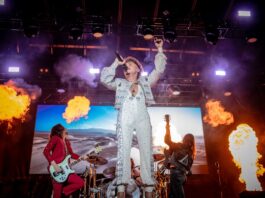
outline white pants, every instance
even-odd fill
[[[143,183],[145,187],[145,191],[150,192],[153,190],[154,183],[153,172],[154,168],[152,152],[152,132],[150,118],[145,105],[138,104],[137,101],[127,101],[123,106],[123,108],[119,111],[117,127],[118,147],[118,157],[116,170],[117,183],[119,192],[125,192],[125,187],[131,178],[131,167],[130,156],[132,141],[133,133],[135,130],[139,146],[140,154],[140,166],[141,176]]]

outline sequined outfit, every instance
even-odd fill
[[[150,119],[146,105],[154,104],[153,96],[150,87],[156,83],[162,73],[164,72],[166,63],[166,57],[160,50],[155,57],[155,69],[146,77],[139,77],[138,82],[138,91],[134,97],[130,90],[132,83],[125,79],[115,78],[115,71],[118,65],[118,61],[116,59],[110,67],[103,68],[100,78],[102,84],[109,88],[109,89],[116,90],[115,106],[119,111],[118,113],[117,124],[118,154],[116,174],[118,189],[118,191],[123,192],[126,185],[131,178],[131,173],[130,154],[133,132],[136,132],[140,153],[140,163],[141,177],[145,186],[146,186],[145,191],[152,192],[154,184],[153,171],[152,142],[152,131]]]

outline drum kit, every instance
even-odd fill
[[[98,166],[104,165],[108,163],[108,160],[102,157],[95,155],[97,156],[90,156],[87,160],[90,165],[86,169],[83,175],[84,181],[85,182],[83,190],[80,194],[79,198],[101,198],[105,197],[110,198],[115,198],[116,196],[117,190],[115,174],[116,168],[114,167],[109,167],[103,170],[103,174],[104,178],[97,179],[97,174],[96,170]],[[163,166],[164,158],[164,154],[155,154],[153,155],[155,167],[155,175],[154,173],[156,183],[155,184],[155,198],[165,197],[166,198],[168,197],[167,192],[167,185],[169,181],[169,176],[165,170],[167,169]],[[139,171],[132,170],[132,177],[128,183],[126,190],[126,197],[139,198],[141,194],[141,190],[142,185],[140,177],[136,174],[140,171],[139,167],[132,167],[135,168]]]

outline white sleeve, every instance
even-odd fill
[[[155,83],[159,80],[160,76],[164,73],[166,66],[166,61],[167,59],[165,55],[160,48],[159,50],[155,57],[155,62],[154,60],[155,67],[153,71],[152,71],[148,77],[148,80],[151,87],[155,85]]]
[[[118,66],[118,61],[116,58],[115,60],[112,64],[112,65],[108,67],[104,67],[101,72],[100,77],[100,82],[109,89],[112,90],[116,90],[116,84],[115,79],[116,69]]]

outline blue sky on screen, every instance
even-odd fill
[[[117,112],[113,106],[93,106],[92,105],[87,118],[81,118],[68,124],[62,116],[63,112],[65,111],[66,105],[38,105],[35,127],[35,131],[44,132],[50,131],[55,124],[60,123],[68,129],[84,129],[97,128],[111,130],[115,131],[116,125],[117,116]],[[176,133],[182,136],[186,133],[191,133],[195,135],[203,136],[203,131],[201,115],[201,109],[198,107],[149,107],[148,110],[150,114],[153,133],[157,133],[158,131],[165,130],[165,123],[164,118],[165,114],[169,114],[171,119],[170,118],[171,131],[174,135]]]
[[[116,122],[117,112],[114,108],[113,106],[91,106],[87,118],[81,118],[68,124],[62,116],[65,110],[66,106],[67,105],[38,105],[35,127],[35,131],[50,131],[53,126],[58,123],[60,123],[68,129],[81,129],[98,128],[111,130],[115,130],[116,126]]]

